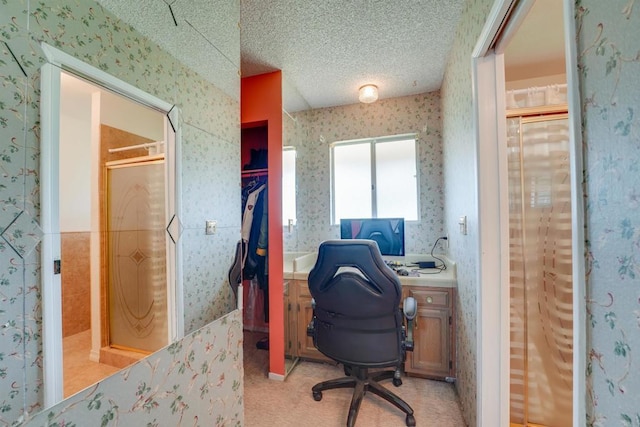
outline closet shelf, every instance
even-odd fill
[[[241,174],[243,177],[250,176],[266,176],[268,173],[268,169],[263,169],[242,170]]]

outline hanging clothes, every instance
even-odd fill
[[[261,220],[262,216],[263,198],[261,198],[262,193],[266,188],[264,176],[257,178],[252,178],[243,185],[242,196],[242,206],[243,218],[241,228],[241,239],[238,241],[233,262],[228,274],[229,282],[237,302],[238,295],[237,294],[238,287],[242,281],[244,275],[244,279],[251,279],[255,276],[257,269],[257,259],[253,255],[250,260],[251,265],[245,269],[249,252],[249,243],[251,239],[252,229],[255,236],[252,242],[254,248],[256,247],[259,234],[260,221],[253,221],[255,217]]]
[[[264,319],[267,324],[269,321],[269,288],[268,265],[268,190],[265,188],[263,197],[265,201],[263,205],[262,214],[256,250],[256,255],[262,258],[260,263],[262,267],[262,269],[257,277],[260,287],[263,291],[264,295]]]
[[[265,203],[264,192],[266,185],[264,184],[249,194],[247,200],[243,215],[242,234],[242,240],[248,243],[243,265],[244,279],[251,279],[255,277],[257,273],[261,273],[265,268],[259,264],[264,264],[264,258],[258,256],[257,251],[261,225]]]
[[[263,179],[252,179],[243,188],[242,196],[243,208],[243,216],[241,230],[241,239],[237,245],[234,261],[229,271],[229,282],[237,300],[237,292],[238,286],[243,279],[257,282],[258,286],[263,292],[264,321],[268,324],[269,318],[268,289],[268,208],[268,195],[267,186]],[[256,301],[247,301],[248,304],[254,304]]]

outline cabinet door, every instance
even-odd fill
[[[419,309],[414,326],[414,351],[408,353],[406,371],[437,377],[445,377],[449,375],[450,368],[449,323],[449,309]]]
[[[312,298],[308,289],[308,285],[306,281],[301,281],[297,287],[298,295],[297,330],[298,352],[298,356],[310,359],[321,360],[325,361],[330,359],[325,356],[315,348],[312,337],[307,336],[307,326],[311,321],[313,315],[313,311],[311,303]]]
[[[297,355],[295,341],[295,328],[292,328],[292,321],[294,320],[292,314],[292,306],[294,302],[293,282],[285,282],[284,303],[284,336],[285,356],[290,357],[294,357]]]
[[[414,352],[408,352],[405,367],[406,372],[434,378],[442,379],[452,375],[453,364],[452,329],[451,293],[447,290],[419,290],[409,289],[407,293],[417,299],[418,311],[414,324],[413,338],[414,342]]]

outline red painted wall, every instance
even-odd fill
[[[241,79],[241,121],[242,127],[251,127],[257,123],[266,121],[268,129],[268,174],[269,256],[269,337],[270,373],[277,374],[284,376],[285,372],[284,361],[284,315],[283,292],[283,267],[282,188],[282,80],[281,71],[273,72]]]

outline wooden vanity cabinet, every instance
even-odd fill
[[[413,286],[403,286],[403,299],[409,296],[415,297],[417,304],[417,313],[413,326],[414,351],[407,353],[407,358],[405,364],[405,372],[412,375],[436,379],[446,379],[455,377],[455,319],[453,307],[455,289]]]
[[[295,348],[296,348],[294,340],[296,335],[292,328],[295,328],[296,322],[292,315],[292,305],[296,304],[295,297],[294,299],[295,292],[293,292],[293,280],[287,280],[284,284],[284,337],[285,357],[291,358],[296,356]]]
[[[331,361],[314,347],[312,337],[307,336],[307,327],[312,320],[313,312],[311,302],[312,298],[308,288],[308,282],[303,280],[296,280],[295,284],[297,300],[296,311],[297,325],[296,329],[297,333],[297,356],[303,358],[324,361]]]
[[[406,353],[405,372],[411,375],[434,379],[444,380],[455,377],[455,343],[454,288],[447,288],[403,285],[403,299],[411,295],[417,302],[417,313],[413,328],[414,350]],[[334,362],[314,348],[312,337],[307,336],[307,326],[311,321],[313,314],[311,303],[312,298],[306,280],[294,280],[289,282],[288,295],[289,301],[288,305],[289,329],[285,342],[287,354],[310,360]]]

